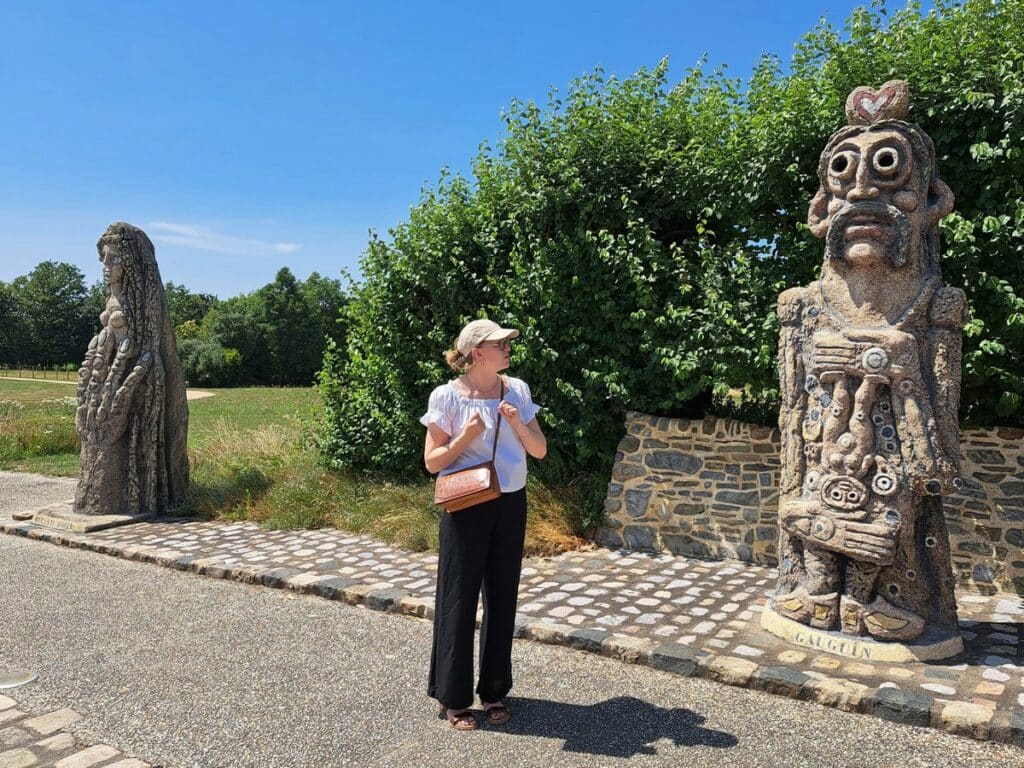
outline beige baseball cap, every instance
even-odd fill
[[[456,343],[456,350],[464,355],[468,355],[473,348],[486,341],[498,341],[517,338],[520,334],[518,330],[514,329],[503,328],[493,321],[485,319],[473,320],[465,326],[460,333]]]

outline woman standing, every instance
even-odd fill
[[[457,730],[474,730],[478,723],[469,708],[473,701],[473,639],[478,595],[483,591],[483,615],[480,644],[479,678],[476,688],[489,723],[497,725],[507,722],[511,714],[502,701],[512,687],[511,650],[526,523],[526,454],[542,460],[546,453],[546,441],[536,417],[539,407],[532,401],[529,386],[519,379],[500,375],[509,365],[511,342],[520,332],[502,327],[490,320],[473,320],[462,329],[453,349],[446,352],[446,361],[460,376],[430,393],[428,412],[419,420],[428,428],[423,455],[428,472],[444,475],[491,460],[496,429],[498,437],[493,456],[502,496],[454,513],[442,513],[432,652],[427,694],[441,702],[441,713]]]

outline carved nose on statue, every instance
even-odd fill
[[[858,184],[849,191],[846,198],[850,202],[868,201],[877,199],[880,193],[879,188],[875,186],[866,184]]]

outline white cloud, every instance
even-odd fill
[[[216,233],[204,228],[190,225],[167,222],[150,222],[146,228],[149,234],[158,242],[183,246],[211,252],[238,255],[257,255],[290,254],[296,252],[300,246],[294,243],[266,241],[228,236]]]

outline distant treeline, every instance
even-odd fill
[[[315,272],[302,282],[286,267],[279,270],[274,281],[250,293],[223,300],[211,294],[193,292],[181,284],[166,283],[168,307],[177,336],[179,353],[188,383],[197,386],[275,385],[311,385],[320,369],[327,338],[342,342],[345,330],[337,320],[348,299],[339,280],[326,278]],[[79,364],[91,337],[99,330],[99,315],[106,303],[107,287],[100,281],[87,288],[83,274],[75,265],[44,260],[29,273],[8,283],[0,282],[0,366],[62,367]]]

